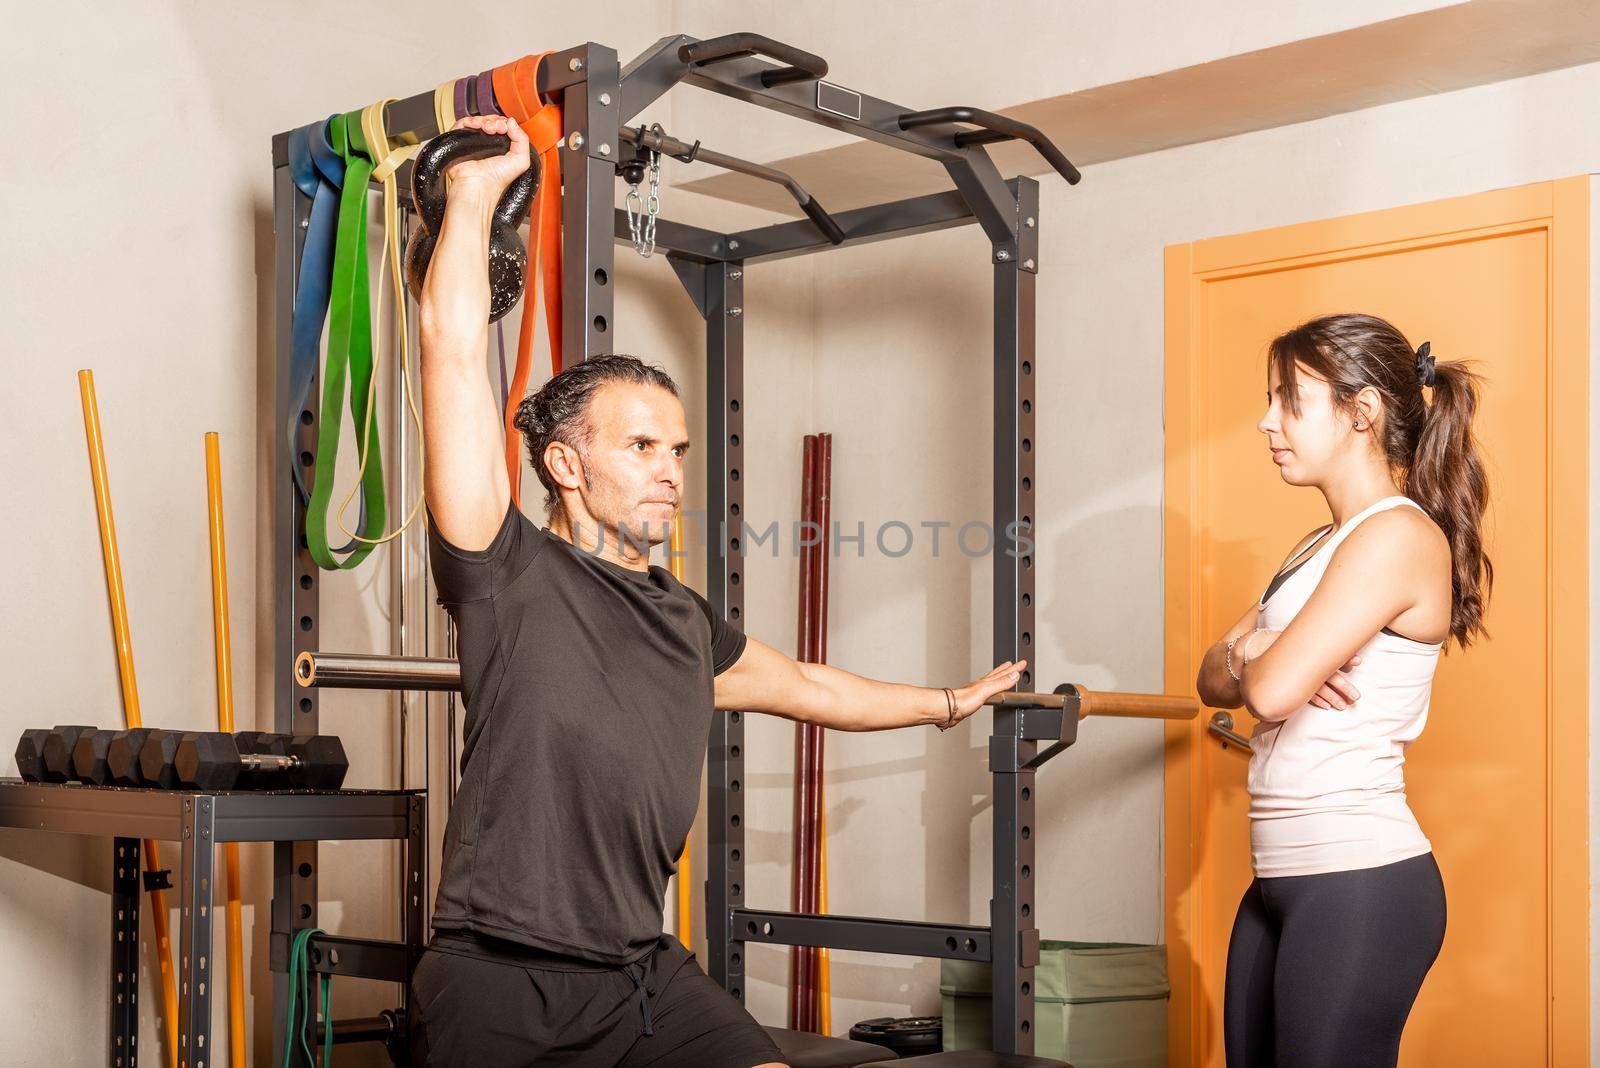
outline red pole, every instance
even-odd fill
[[[811,878],[807,868],[810,856],[807,824],[810,752],[810,738],[803,724],[796,724],[793,786],[791,885],[791,911],[805,912]],[[809,548],[802,547],[799,556],[799,588],[797,634],[797,661],[811,661],[812,609],[811,557]],[[806,951],[804,947],[793,947],[791,951],[790,972],[789,1027],[796,1030],[805,1030]],[[802,531],[810,531],[806,524],[814,521],[816,458],[812,445],[813,437],[809,435],[804,438],[801,513]]]
[[[811,571],[812,591],[812,654],[814,663],[826,663],[829,545],[831,525],[831,434],[822,434],[816,440],[816,496],[814,510],[821,530]],[[821,880],[823,781],[825,732],[820,726],[810,725],[807,729],[811,737],[807,821],[810,826],[808,868],[811,884],[807,912],[820,912]],[[821,958],[819,949],[811,947],[807,951],[809,1030],[818,1031],[821,1021]]]

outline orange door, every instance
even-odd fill
[[[1166,259],[1166,681],[1169,692],[1189,692],[1205,650],[1256,598],[1295,541],[1330,518],[1318,491],[1284,485],[1255,426],[1266,402],[1265,346],[1275,334],[1318,314],[1358,310],[1389,318],[1416,343],[1431,339],[1438,360],[1469,359],[1488,378],[1476,430],[1490,470],[1492,501],[1486,534],[1496,580],[1487,619],[1491,640],[1440,659],[1427,731],[1410,749],[1406,774],[1412,806],[1434,847],[1449,899],[1445,945],[1410,1018],[1402,1050],[1403,1065],[1588,1065],[1587,842],[1588,178],[1579,178],[1170,247]],[[1169,726],[1166,767],[1166,927],[1173,977],[1171,1065],[1223,1065],[1221,1017],[1227,941],[1239,899],[1250,879],[1245,785],[1246,755],[1209,735],[1207,709],[1197,721]],[[1253,719],[1236,709],[1239,730],[1248,736]]]

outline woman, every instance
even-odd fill
[[[1314,319],[1278,337],[1269,347],[1268,411],[1259,423],[1286,484],[1315,487],[1325,497],[1333,522],[1301,540],[1258,602],[1208,651],[1197,679],[1198,695],[1211,708],[1247,708],[1257,719],[1248,776],[1254,880],[1241,901],[1230,941],[1223,1014],[1229,1068],[1395,1065],[1408,1011],[1442,945],[1446,916],[1444,888],[1427,839],[1407,805],[1402,772],[1405,749],[1424,729],[1437,657],[1450,638],[1463,648],[1479,637],[1494,572],[1480,541],[1488,488],[1471,429],[1478,398],[1478,378],[1458,362],[1436,363],[1426,342],[1416,351],[1394,326],[1374,316],[1347,314]]]

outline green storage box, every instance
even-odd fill
[[[1167,1061],[1167,1001],[1170,995],[1165,946],[1044,940],[1035,974],[1035,1055],[1067,1061],[1077,1068],[1165,1068]],[[991,1049],[991,966],[987,963],[943,959],[940,988],[944,1021],[943,1046],[945,1051]]]

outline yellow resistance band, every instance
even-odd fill
[[[341,530],[352,539],[372,544],[382,544],[396,537],[406,529],[420,512],[424,497],[421,486],[424,482],[423,426],[411,380],[407,320],[397,214],[395,171],[419,151],[420,145],[413,144],[397,146],[391,143],[386,130],[385,108],[394,98],[387,98],[369,106],[362,111],[362,130],[374,162],[372,177],[381,182],[384,205],[384,241],[379,270],[378,318],[381,323],[383,272],[385,262],[389,266],[393,306],[397,313],[400,377],[417,436],[419,490],[415,501],[406,517],[395,530],[376,538],[365,538],[344,525],[344,516],[360,485],[360,474],[338,510],[336,518]],[[360,433],[369,435],[381,362],[381,331],[376,329],[373,333],[373,372],[370,380],[366,424]],[[360,472],[365,472],[366,458],[363,454]]]

